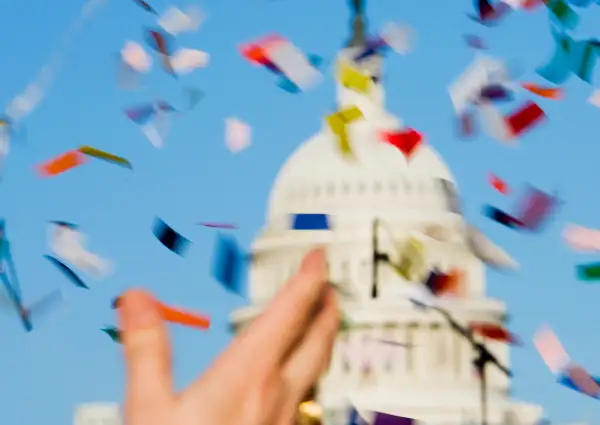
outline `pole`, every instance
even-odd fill
[[[371,298],[374,299],[378,297],[378,266],[380,258],[379,259],[378,244],[378,238],[379,218],[374,218],[372,225],[372,279]]]
[[[486,369],[487,363],[486,358],[483,350],[479,355],[479,360],[478,364],[480,364],[478,372],[480,376],[480,391],[481,413],[481,425],[487,425],[488,421],[487,414],[487,379],[486,375],[487,367]],[[483,345],[479,345],[484,349]]]

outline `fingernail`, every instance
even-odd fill
[[[327,269],[327,266],[325,250],[322,248],[317,248],[312,250],[303,258],[300,269],[303,272],[320,272],[325,273]]]
[[[129,291],[121,300],[122,306],[120,310],[122,323],[121,325],[124,331],[135,331],[156,326],[161,323],[161,318],[155,299],[147,292],[139,290]]]

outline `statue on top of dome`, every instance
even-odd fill
[[[350,0],[350,5],[352,17],[352,30],[351,37],[346,47],[353,47],[364,46],[366,42],[366,26],[364,12],[365,0]]]

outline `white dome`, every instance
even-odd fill
[[[269,221],[276,220],[289,213],[314,213],[341,214],[350,210],[355,217],[360,210],[371,215],[393,210],[414,209],[436,211],[448,211],[439,180],[446,180],[454,184],[454,180],[447,166],[434,149],[425,142],[407,161],[402,152],[395,147],[381,140],[380,131],[402,128],[401,122],[372,101],[366,105],[364,98],[340,88],[340,103],[348,105],[357,104],[365,113],[368,107],[367,120],[360,120],[350,125],[348,131],[356,160],[347,159],[341,155],[336,145],[336,139],[325,123],[320,132],[302,144],[289,158],[280,170],[271,191],[268,215]],[[384,91],[378,86],[374,95],[382,99]]]

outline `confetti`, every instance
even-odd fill
[[[566,243],[573,249],[578,251],[591,252],[600,251],[600,230],[592,229],[576,225],[570,224],[564,227],[562,235]]]
[[[138,72],[148,72],[152,65],[152,58],[148,55],[140,44],[130,41],[126,41],[125,45],[121,51],[121,57],[124,63],[134,70]]]
[[[190,241],[177,232],[163,221],[157,217],[154,224],[153,233],[158,240],[169,250],[181,256],[183,256],[190,242]]]
[[[204,14],[200,8],[194,6],[189,8],[186,13],[175,7],[171,7],[162,15],[160,17],[157,24],[162,27],[162,29],[171,34],[175,35],[186,32],[192,32],[198,30],[199,27],[204,19]]]
[[[225,120],[225,145],[232,153],[236,154],[242,152],[250,146],[252,142],[252,130],[250,126],[244,122],[236,118],[229,118]]]

